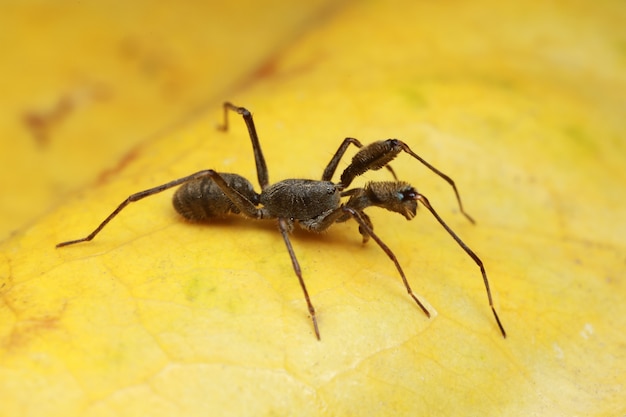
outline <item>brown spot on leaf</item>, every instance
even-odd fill
[[[98,177],[95,182],[97,185],[101,185],[107,183],[110,178],[116,174],[120,172],[134,160],[138,157],[140,153],[139,151],[140,147],[138,146],[129,151],[124,155],[122,157],[115,166],[109,169],[104,170]]]
[[[58,329],[59,316],[44,316],[40,317],[34,318],[19,321],[15,324],[12,330],[7,337],[2,340],[1,346],[8,351],[15,350],[23,347],[42,334]]]
[[[42,108],[26,110],[22,116],[22,121],[34,138],[37,144],[41,147],[47,146],[50,142],[52,133],[56,127],[74,113],[76,109],[90,105],[94,102],[105,101],[110,97],[110,90],[106,85],[99,83],[88,83],[64,93],[59,97],[53,105],[46,108]]]

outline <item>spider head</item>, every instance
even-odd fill
[[[367,189],[372,204],[403,215],[407,220],[411,220],[416,215],[417,205],[417,197],[420,195],[414,187],[405,182],[397,181],[399,182],[375,182],[368,184]]]

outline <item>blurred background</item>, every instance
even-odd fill
[[[341,1],[314,0],[303,2],[276,0],[261,3],[252,1],[184,1],[178,2],[134,1],[80,2],[63,1],[4,1],[0,6],[0,107],[0,240],[29,224],[64,200],[72,191],[95,184],[132,159],[137,147],[202,115],[208,106],[217,105],[272,69],[272,60],[278,52],[343,5]]]

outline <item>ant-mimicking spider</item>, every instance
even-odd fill
[[[409,221],[415,216],[418,202],[428,209],[439,223],[480,268],[490,306],[502,336],[507,336],[495,309],[485,269],[481,260],[456,234],[443,220],[432,206],[427,198],[406,182],[398,181],[393,170],[388,164],[401,152],[409,154],[452,186],[460,211],[471,223],[475,222],[464,210],[454,181],[412,151],[407,144],[397,139],[377,141],[364,146],[355,138],[345,138],[324,171],[321,180],[303,179],[286,179],[273,184],[269,183],[268,171],[251,113],[245,108],[224,102],[224,123],[218,129],[228,131],[228,112],[233,111],[242,116],[247,127],[252,144],[261,194],[257,193],[250,181],[237,174],[216,172],[210,168],[131,195],[125,200],[92,232],[84,238],[60,243],[55,246],[61,247],[91,240],[116,216],[131,203],[180,185],[173,198],[173,206],[179,214],[191,221],[202,221],[231,214],[237,214],[254,219],[276,219],[306,301],[316,337],[320,340],[316,312],[310,299],[296,256],[289,238],[295,224],[306,230],[317,232],[322,232],[334,224],[352,219],[357,222],[364,244],[371,237],[394,263],[408,293],[426,315],[431,315],[413,292],[395,255],[373,230],[373,224],[364,210],[373,205],[401,214]],[[377,170],[384,167],[388,168],[394,176],[394,181],[372,181],[361,187],[347,189],[354,179],[370,170]],[[350,145],[354,145],[359,149],[337,183],[331,181],[339,162]],[[342,204],[341,197],[350,197]]]

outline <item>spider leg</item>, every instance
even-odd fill
[[[343,140],[338,149],[325,169],[322,176],[322,181],[331,181],[339,162],[347,150],[347,149],[351,143],[359,148],[364,148],[361,142],[355,138],[348,137]],[[390,171],[393,176],[396,181],[397,177],[392,167],[388,165],[385,167]]]
[[[366,220],[364,220],[359,212],[349,207],[343,206],[343,211],[351,215],[359,224],[361,229],[371,236],[374,240],[392,261],[395,265],[400,275],[408,293],[426,315],[428,317],[430,317],[430,313],[419,300],[411,288],[405,275],[395,255],[391,250],[374,232]]]
[[[257,175],[259,183],[262,189],[266,188],[269,184],[268,169],[265,160],[258,137],[252,115],[249,110],[243,107],[236,106],[229,102],[223,102],[224,116],[224,120],[223,124],[218,126],[218,130],[227,131],[229,127],[228,120],[228,111],[234,111],[242,116],[247,127],[249,134],[252,143],[257,171]]]
[[[456,197],[460,211],[472,224],[475,224],[475,220],[467,213],[465,211],[462,204],[460,195],[454,182],[450,177],[439,170],[425,160],[421,157],[412,151],[406,143],[398,141],[403,151],[404,151],[415,158],[433,172],[440,177],[445,181],[452,187]]]
[[[299,263],[297,259],[288,235],[290,228],[285,218],[279,218],[278,221],[279,228],[285,243],[291,259],[293,268],[297,276],[304,295],[317,339],[321,340],[317,322],[316,313],[310,298],[304,281]]]
[[[212,179],[220,188],[246,216],[256,218],[263,218],[263,211],[255,206],[251,201],[229,186],[221,176],[212,169],[197,172],[188,176],[177,179],[169,182],[131,195],[125,200],[103,221],[99,224],[97,228],[84,238],[59,243],[55,247],[61,247],[83,242],[90,241],[115,217],[127,206],[132,203],[190,181],[197,180],[208,177]]]
[[[372,222],[369,216],[365,212],[361,210],[357,210],[363,221],[368,225],[369,229],[373,231],[374,227]],[[351,214],[345,212],[341,206],[340,209],[343,214],[334,221],[338,223],[345,222],[352,218]],[[370,235],[366,229],[364,229],[359,223],[359,232],[362,236],[362,243],[365,244],[369,241]],[[347,196],[352,195],[359,191],[359,189],[353,189],[346,192],[342,193],[342,196]]]
[[[370,229],[365,229],[360,223],[359,226],[359,232],[362,236],[362,243],[365,244],[369,241],[371,234],[367,231],[369,230],[373,231],[373,223],[372,223],[370,218],[365,212],[361,211],[359,213],[362,219],[367,225]]]
[[[344,139],[326,167],[323,173],[322,178],[323,181],[331,181],[339,162],[347,150],[350,144],[352,144],[359,148],[363,147],[362,143],[354,138],[348,137]]]
[[[482,275],[488,298],[489,304],[495,319],[503,337],[506,338],[506,332],[503,327],[493,304],[492,297],[488,280],[484,266],[481,260],[450,228],[443,220],[434,209],[426,197],[419,193],[415,198],[425,206],[433,215],[440,224],[451,236],[457,243],[472,259],[479,267]]]

